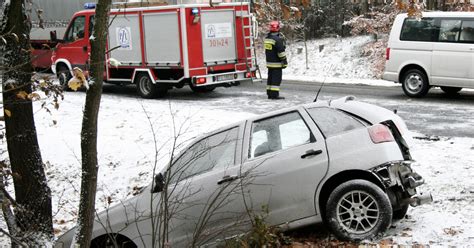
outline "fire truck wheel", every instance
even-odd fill
[[[137,86],[137,90],[140,96],[144,98],[149,98],[147,99],[153,98],[157,95],[158,91],[158,87],[155,86],[157,85],[153,83],[149,76],[145,73],[140,73],[137,77],[135,82]]]
[[[57,71],[57,77],[61,86],[63,90],[70,90],[68,86],[68,83],[71,78],[72,78],[71,74],[69,70],[66,66],[60,65]]]
[[[212,92],[217,87],[213,86],[203,86],[199,87],[191,86],[191,90],[194,92],[199,93],[203,93]]]

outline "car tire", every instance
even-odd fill
[[[69,80],[72,78],[71,72],[69,70],[66,66],[62,65],[59,65],[57,71],[57,77],[59,81],[59,83],[61,87],[64,91],[69,91],[71,90],[68,85]]]
[[[443,92],[449,95],[454,95],[458,93],[458,92],[462,90],[462,88],[460,87],[447,87],[443,86],[441,87],[440,87]]]
[[[402,87],[405,94],[410,97],[414,97],[418,98],[423,97],[427,94],[430,88],[429,82],[427,77],[425,73],[418,69],[409,69],[404,75],[402,81]]]
[[[357,241],[374,238],[386,231],[391,224],[393,211],[390,201],[386,193],[379,187],[373,183],[365,180],[361,180],[357,179],[348,181],[336,187],[331,193],[326,204],[326,222],[329,228],[339,239]]]
[[[135,83],[137,87],[137,91],[139,95],[143,98],[151,99],[152,98],[156,97],[158,94],[158,88],[154,82],[153,84],[153,82],[147,73],[139,73],[135,79]]]
[[[403,205],[405,206],[401,206],[401,208],[393,211],[392,219],[393,221],[397,221],[403,219],[406,215],[408,211],[409,207],[409,205]]]
[[[203,86],[199,87],[193,86],[192,85],[190,86],[192,91],[196,93],[208,93],[214,91],[216,87],[214,86]]]

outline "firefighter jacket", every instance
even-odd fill
[[[274,32],[270,32],[266,37],[264,41],[264,44],[266,56],[266,60],[267,68],[286,68],[288,64],[285,51],[285,40],[281,37],[279,33]]]

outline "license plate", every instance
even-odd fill
[[[232,80],[234,79],[234,75],[233,74],[229,74],[227,75],[223,75],[217,76],[217,81],[223,81]]]

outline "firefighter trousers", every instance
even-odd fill
[[[279,98],[280,87],[282,79],[282,68],[268,68],[267,88],[267,95],[269,99]]]

